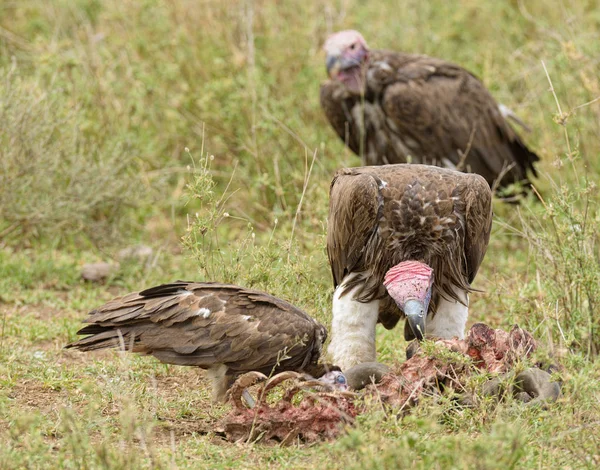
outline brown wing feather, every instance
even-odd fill
[[[134,352],[153,355],[163,362],[181,365],[191,365],[207,368],[220,364],[228,366],[230,373],[256,370],[269,372],[281,360],[280,369],[299,368],[317,360],[327,331],[307,314],[288,303],[264,293],[226,284],[177,282],[130,294],[113,300],[91,312],[86,322],[90,324],[81,329],[77,334],[92,335],[66,346],[86,351],[119,346],[121,341]],[[283,350],[287,351],[288,359],[283,358]]]
[[[342,169],[335,174],[330,189],[330,204],[328,220],[327,241],[327,250],[333,276],[334,286],[337,287],[349,273],[363,271],[365,267],[365,250],[373,238],[374,233],[377,229],[378,212],[380,208],[379,191],[380,183],[377,178],[370,175],[366,175],[352,169]],[[356,284],[352,283],[349,288]]]
[[[445,158],[469,171],[483,175],[491,185],[498,176],[507,171],[502,181],[504,185],[527,179],[526,170],[534,171],[533,162],[539,158],[526,148],[516,133],[507,123],[499,111],[497,103],[478,79],[463,69],[452,64],[426,58],[421,58],[410,65],[408,73],[399,74],[398,79],[387,86],[381,100],[382,109],[393,121],[400,135],[406,135],[418,142],[423,154],[433,159],[430,163],[442,166]]]
[[[358,98],[349,94],[341,83],[331,81],[327,81],[321,85],[320,94],[320,104],[327,118],[334,129],[343,142],[355,153],[360,156],[361,154],[361,141],[360,132],[356,132],[351,111],[358,102]]]
[[[477,175],[471,175],[472,181],[468,186],[466,198],[465,218],[466,230],[464,247],[468,279],[469,283],[472,283],[476,275],[487,250],[492,226],[493,213],[491,201],[492,199],[492,193],[486,181]]]

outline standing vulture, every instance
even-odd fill
[[[497,104],[480,80],[463,68],[446,61],[421,55],[369,49],[361,34],[356,31],[342,31],[331,36],[325,43],[329,80],[322,85],[320,96],[321,105],[329,121],[337,133],[353,152],[362,157],[363,165],[379,165],[410,162],[428,164],[481,174],[491,186],[505,187],[517,182],[529,186],[528,171],[536,175],[534,164],[540,158],[528,149],[517,133],[506,123],[508,117],[525,126],[506,106]]]
[[[84,351],[116,347],[123,347],[134,352],[153,356],[164,363],[207,368],[213,384],[213,399],[222,401],[236,377],[250,371],[257,371],[267,375],[288,370],[304,372],[335,385],[345,385],[345,377],[338,371],[327,372],[327,366],[318,363],[327,332],[324,326],[291,304],[265,293],[232,285],[208,282],[200,283],[179,281],[119,297],[92,311],[85,322],[90,324],[78,331],[79,335],[90,335],[66,346]]]
[[[492,222],[491,189],[483,177],[428,165],[399,164],[345,169],[338,170],[331,184],[327,242],[327,250],[336,289],[333,300],[332,340],[327,351],[343,371],[356,364],[375,360],[375,326],[379,321],[388,329],[393,328],[401,317],[406,316],[405,337],[422,339],[425,334],[442,338],[463,337],[468,314],[468,293],[487,249]]]

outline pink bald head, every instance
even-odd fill
[[[369,49],[365,40],[360,32],[353,30],[345,30],[333,34],[327,39],[324,45],[324,49],[328,55],[339,55],[348,50],[358,49],[362,49],[366,51]]]
[[[346,30],[334,34],[329,37],[325,43],[324,48],[327,54],[327,60],[326,64],[328,74],[331,79],[341,82],[351,91],[355,93],[360,93],[364,86],[363,66],[367,63],[369,55],[369,49],[363,37],[359,32],[352,30]]]
[[[431,288],[433,281],[433,269],[423,263],[416,261],[405,261],[395,266],[388,271],[385,276],[384,284],[389,294],[395,301],[398,306],[402,309],[407,300],[418,300],[424,304],[426,310],[431,297]]]

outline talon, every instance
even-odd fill
[[[532,405],[543,403],[550,403],[555,401],[561,396],[560,383],[552,381],[552,376],[546,372],[538,368],[529,368],[518,374],[515,380],[513,393],[517,399]]]

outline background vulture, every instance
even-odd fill
[[[344,169],[338,171],[331,184],[327,242],[327,250],[336,289],[333,300],[332,340],[328,352],[343,371],[355,364],[375,360],[375,326],[379,321],[388,329],[393,328],[401,316],[406,315],[405,335],[406,339],[423,338],[423,333],[442,338],[463,337],[468,314],[468,292],[487,249],[492,222],[491,189],[482,176],[426,165],[403,164]]]
[[[91,335],[66,346],[84,351],[120,347],[139,353],[152,355],[164,363],[200,367],[208,370],[213,383],[213,400],[223,400],[227,390],[237,376],[249,371],[259,371],[266,375],[288,370],[305,372],[315,377],[323,376],[323,381],[336,385],[345,385],[345,378],[341,372],[327,372],[328,366],[318,364],[323,344],[327,336],[326,328],[299,309],[284,301],[262,292],[225,284],[184,282],[170,283],[120,297],[93,311],[85,322],[90,324],[79,331],[79,335]]]
[[[329,80],[322,85],[320,96],[321,106],[334,129],[351,150],[361,157],[364,165],[377,165],[409,162],[428,164],[481,174],[492,188],[497,183],[501,188],[519,181],[528,186],[527,171],[537,175],[533,164],[540,158],[527,148],[517,133],[510,127],[505,118],[510,117],[522,124],[508,108],[498,105],[482,83],[465,69],[446,61],[421,55],[369,49],[361,34],[355,31],[342,31],[331,36],[325,43]]]

